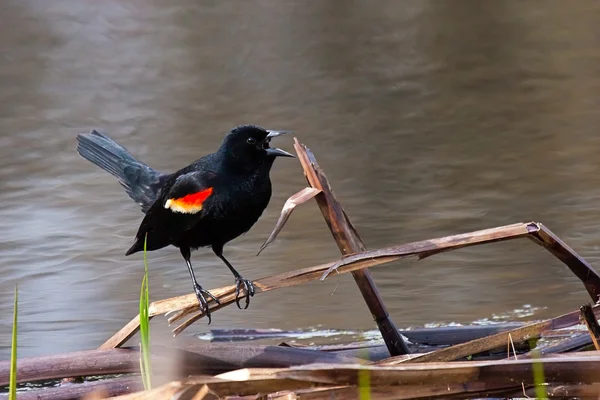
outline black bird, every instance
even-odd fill
[[[172,245],[178,247],[186,262],[201,309],[211,321],[209,309],[205,295],[209,296],[218,304],[218,300],[197,282],[190,260],[191,250],[210,246],[215,254],[222,260],[234,275],[236,283],[236,302],[240,310],[239,298],[241,289],[245,291],[247,308],[255,290],[252,282],[243,278],[223,255],[223,248],[226,243],[248,231],[259,218],[268,204],[272,193],[269,173],[276,157],[295,157],[290,153],[270,146],[271,139],[288,132],[267,130],[258,126],[244,125],[235,128],[229,132],[216,152],[205,156],[172,174],[161,173],[136,159],[123,147],[105,135],[94,130],[90,133],[78,135],[78,154],[115,176],[131,198],[140,205],[145,215],[137,233],[133,244],[126,255],[142,251],[146,240],[148,252]]]

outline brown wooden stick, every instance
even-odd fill
[[[186,381],[168,383],[150,393],[139,392],[131,395],[119,397],[118,400],[134,400],[181,397],[189,398],[196,393],[210,393],[219,398],[228,398],[232,396],[237,399],[241,396],[251,396],[256,399],[256,393],[269,394],[268,398],[275,399],[303,398],[316,399],[359,399],[356,386],[336,385],[329,385],[316,379],[316,383],[311,377],[298,379],[287,379],[278,375],[290,373],[295,371],[264,369],[244,369],[227,374],[223,374],[216,378],[206,377],[192,377]],[[505,391],[518,389],[521,385],[514,382],[498,384],[492,382],[436,383],[432,385],[397,385],[391,379],[388,385],[374,386],[370,388],[370,398],[390,400],[395,399],[415,399],[438,398],[441,394],[445,397],[451,394],[472,394],[487,393],[501,389]],[[331,371],[323,371],[326,375]]]
[[[172,379],[176,377],[184,378],[192,374],[218,374],[242,368],[255,368],[259,367],[278,368],[316,363],[323,364],[338,364],[342,363],[365,364],[364,360],[347,355],[308,349],[277,346],[221,343],[217,344],[201,344],[196,340],[188,340],[184,348],[156,345],[152,346],[152,363],[155,377],[168,376]],[[18,383],[65,378],[139,372],[139,353],[136,349],[125,348],[121,349],[94,350],[18,359]],[[10,374],[10,361],[1,361],[0,366],[0,386],[8,385]],[[141,384],[141,378],[136,377]]]
[[[509,322],[486,325],[443,326],[428,328],[399,329],[400,333],[413,343],[434,346],[444,346],[457,344],[523,326],[525,322]],[[255,340],[284,338],[292,335],[297,331],[291,330],[273,330],[238,328],[231,329],[210,329],[211,343],[216,343],[237,341],[250,342]],[[324,351],[335,351],[380,346],[366,342],[360,341],[352,343],[341,343],[309,346],[304,344],[299,346]],[[297,343],[289,343],[284,346],[298,347]]]
[[[328,226],[342,254],[345,255],[365,251],[365,247],[358,233],[339,202],[336,198],[324,173],[320,168],[313,153],[295,138],[294,146],[305,175],[310,186],[321,191],[316,200]],[[385,343],[391,355],[407,354],[409,350],[398,330],[392,321],[369,271],[363,270],[351,272],[357,285],[381,333]]]
[[[532,230],[530,238],[542,246],[560,260],[582,281],[594,303],[599,302],[600,288],[600,275],[595,271],[591,265],[580,256],[556,235],[541,223],[536,223],[536,229]]]
[[[309,349],[267,345],[219,343],[203,344],[197,339],[185,340],[183,348],[175,348],[168,346],[154,346],[151,353],[158,359],[176,359],[178,367],[175,371],[171,371],[171,376],[179,376],[183,377],[193,374],[211,375],[223,373],[242,368],[282,368],[316,363],[323,364],[338,364],[342,363],[365,364],[367,361],[348,355]]]
[[[190,398],[200,391],[221,397],[254,395],[258,393],[267,394],[283,390],[299,394],[298,398],[303,398],[302,394],[325,394],[314,398],[346,398],[346,394],[352,396],[348,388],[357,391],[358,377],[363,373],[368,374],[370,389],[374,399],[423,399],[443,397],[462,398],[475,396],[484,397],[520,388],[522,383],[527,387],[535,383],[531,370],[534,363],[540,363],[544,369],[546,382],[556,384],[596,383],[600,381],[597,371],[600,366],[600,356],[597,351],[583,354],[571,354],[567,356],[556,356],[533,360],[514,360],[404,364],[384,367],[375,365],[362,366],[350,364],[314,364],[289,368],[245,368],[214,376],[193,376],[186,380],[169,383],[151,393],[140,393],[120,398],[125,399],[141,399],[168,398],[175,395]],[[268,398],[280,398],[274,394]]]
[[[94,350],[52,355],[17,360],[17,382],[21,383],[39,380],[45,380],[69,377],[124,373],[139,371],[139,352],[126,349],[111,349],[107,350]],[[8,385],[10,373],[10,361],[0,361],[0,386]]]
[[[589,303],[585,305],[581,306],[580,311],[581,315],[581,319],[586,325],[593,343],[596,350],[600,350],[600,326],[597,320],[592,307]]]
[[[334,263],[328,263],[315,266],[277,274],[254,281],[256,294],[318,280],[324,271]],[[167,299],[156,301],[150,304],[149,313],[151,318],[157,315],[178,311],[175,315],[170,318],[171,323],[198,311],[198,302],[195,294],[188,294]],[[136,316],[127,324],[98,348],[103,349],[114,348],[121,346],[139,330],[139,316]],[[208,302],[212,312],[229,305],[235,302],[235,286],[227,286],[221,288],[213,289],[209,291],[218,298],[222,305],[217,305],[210,298]],[[205,315],[199,313],[194,315],[183,324],[173,330],[176,336],[189,325]],[[375,261],[368,260],[360,263],[365,265],[373,263],[382,264],[392,260],[379,259]]]
[[[17,400],[62,400],[85,399],[88,395],[90,399],[95,398],[103,398],[112,397],[134,392],[143,389],[140,376],[125,376],[116,378],[84,382],[83,383],[71,384],[28,391],[18,392]],[[93,397],[95,393],[99,397]]]
[[[520,223],[438,238],[404,244],[376,250],[368,251],[346,257],[340,261],[332,262],[270,276],[254,281],[257,293],[293,286],[320,279],[325,272],[334,270],[339,274],[380,265],[408,257],[428,255],[475,245],[515,239],[525,237],[539,231],[539,223]],[[179,311],[168,320],[172,323],[198,311],[198,303],[194,293],[154,302],[150,306],[150,317],[174,311]],[[100,347],[102,349],[118,347],[127,341],[139,328],[139,318],[135,317]],[[235,286],[229,286],[210,290],[221,302],[221,306],[217,306],[210,298],[209,303],[212,312],[235,302]],[[203,317],[203,314],[196,314],[174,330],[175,335],[181,333],[190,324]],[[595,272],[591,273],[592,278],[587,282],[586,287],[596,288],[593,283]]]
[[[551,384],[595,384],[600,382],[600,376],[597,372],[600,367],[600,356],[595,352],[591,354],[579,355],[574,354],[567,357],[552,357],[533,360],[512,360],[405,364],[385,367],[373,365],[362,366],[342,364],[334,365],[313,364],[300,367],[270,369],[265,368],[242,369],[212,377],[192,377],[186,381],[174,382],[164,386],[175,390],[164,392],[171,396],[176,393],[190,397],[200,390],[222,397],[240,395],[245,396],[260,393],[264,395],[277,391],[286,390],[299,394],[298,398],[314,398],[303,394],[315,393],[317,398],[347,398],[345,394],[352,395],[345,387],[350,386],[356,394],[360,376],[364,374],[369,376],[369,384],[375,399],[424,399],[444,397],[460,398],[471,397],[476,394],[480,397],[509,390],[516,390],[523,383],[526,387],[535,384],[532,372],[533,364],[541,364],[544,371],[545,381]],[[121,399],[168,398],[164,396],[158,397],[158,390],[151,398],[141,393]],[[280,398],[273,394],[270,398]],[[321,386],[321,389],[309,389]],[[318,396],[319,392],[326,396]],[[342,390],[337,392],[331,389]]]
[[[422,258],[443,252],[480,244],[515,239],[521,237],[527,237],[543,247],[565,264],[582,282],[594,302],[597,302],[600,291],[600,275],[594,270],[592,266],[542,224],[537,222],[529,222],[510,225],[462,234],[415,242],[408,245],[399,245],[377,250],[363,252],[346,257],[331,266],[323,275],[321,279],[325,279],[330,273],[344,268],[357,269],[355,262],[368,259],[396,257],[396,259],[414,255]]]
[[[281,369],[242,369],[219,375],[215,378],[237,381],[272,378],[281,379],[288,379],[333,385],[358,385],[360,377],[359,370],[368,373],[371,387],[381,386],[418,385],[445,383],[489,382],[513,384],[516,382],[534,385],[534,377],[531,372],[533,363],[543,364],[546,383],[600,383],[600,354],[596,354],[572,355],[565,357],[551,357],[532,360],[459,361],[449,362],[407,363],[391,366],[339,364],[317,364]]]
[[[414,256],[421,258],[444,252],[485,243],[490,243],[515,239],[525,237],[530,234],[530,228],[534,223],[518,223],[509,225],[475,231],[467,233],[448,236],[414,242],[407,244],[402,244],[380,249],[367,251],[345,257],[341,260],[336,262],[325,272],[321,278],[323,280],[334,271],[338,272],[356,269],[356,262],[369,259],[373,260],[382,258],[394,261],[403,258]]]
[[[139,330],[140,326],[140,319],[139,314],[135,317],[99,347],[98,350],[104,350],[108,349],[117,348],[121,346],[125,343]],[[149,319],[152,319],[153,315],[151,313]]]
[[[581,356],[574,355],[567,357],[553,357],[537,359],[517,360],[471,361],[412,363],[406,363],[393,366],[366,365],[362,366],[350,365],[329,365],[325,366],[316,364],[290,368],[276,374],[278,378],[304,379],[331,384],[345,384],[354,385],[358,384],[359,370],[368,371],[370,376],[370,384],[374,386],[387,385],[450,383],[461,383],[477,381],[503,383],[523,382],[527,384],[534,384],[534,377],[531,371],[532,363],[539,363],[543,365],[546,382],[567,383],[600,383],[600,355],[587,355]]]
[[[509,333],[515,343],[524,340],[538,337],[544,332],[553,329],[560,329],[578,324],[579,311],[574,311],[554,318],[539,322],[530,324],[514,329],[478,339],[452,346],[422,355],[408,360],[393,357],[377,363],[379,365],[394,365],[400,363],[441,362],[457,360],[456,359],[479,353],[503,346],[507,343]],[[593,307],[593,313],[600,313],[600,305]]]

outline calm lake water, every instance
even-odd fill
[[[514,1],[378,1],[293,1],[289,0],[231,1],[53,0],[1,0],[0,5],[0,359],[8,358],[14,286],[19,285],[19,355],[28,356],[92,348],[103,342],[137,313],[143,255],[125,256],[143,214],[112,177],[75,154],[75,134],[101,128],[151,166],[164,171],[172,171],[216,149],[226,131],[237,124],[254,123],[273,129],[290,129],[313,150],[369,249],[529,220],[542,221],[596,267],[600,263],[600,2],[594,0],[530,2]],[[526,320],[570,311],[589,300],[582,284],[558,260],[527,240],[469,248],[418,261],[407,260],[373,269],[374,277],[398,327],[451,322],[467,323],[511,312],[527,304],[540,309]],[[334,260],[340,255],[314,202],[297,209],[277,241],[257,258],[256,251],[267,237],[286,198],[306,185],[298,160],[277,160],[272,176],[275,192],[265,215],[249,233],[226,246],[225,254],[244,276],[251,279]],[[247,310],[230,307],[215,314],[211,328],[297,328],[371,329],[375,326],[350,274],[328,280],[256,296]],[[177,249],[171,247],[149,254],[151,299],[156,300],[191,292],[190,276]],[[201,282],[207,289],[233,284],[232,276],[210,250],[199,250],[192,259]],[[204,319],[185,331],[188,336],[209,331]],[[161,316],[153,322],[153,330],[167,332],[166,321]],[[293,138],[281,138],[279,146],[291,151]]]

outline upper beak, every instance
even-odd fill
[[[268,133],[267,138],[272,138],[286,134],[292,133],[292,131],[283,131],[267,130]]]
[[[266,149],[267,154],[268,154],[275,157],[281,156],[282,157],[290,157],[295,158],[295,156],[283,150],[276,148],[270,148]],[[275,137],[290,133],[292,132],[290,131],[281,131],[267,130],[268,134],[266,139],[271,139]]]

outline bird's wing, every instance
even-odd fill
[[[211,182],[212,173],[203,171],[194,171],[177,176],[159,197],[148,211],[140,226],[136,238],[143,240],[144,234],[155,235],[171,240],[181,233],[191,228],[201,219],[205,201],[213,195],[213,189]]]
[[[172,213],[177,213],[195,215],[202,211],[204,202],[207,198],[211,196],[213,192],[213,187],[207,181],[207,173],[203,172],[191,172],[178,176],[175,181],[166,194],[162,198],[162,207]]]

